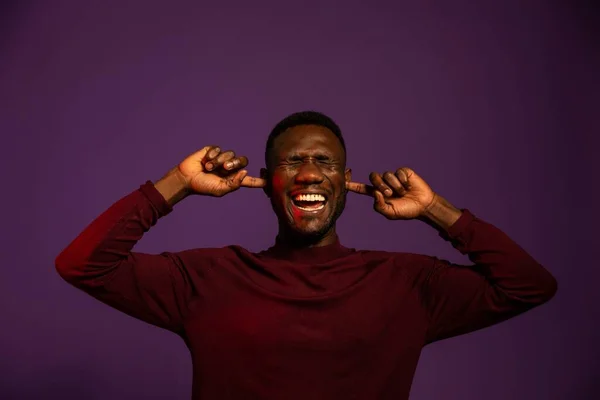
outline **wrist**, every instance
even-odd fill
[[[462,211],[454,206],[444,198],[434,193],[434,197],[431,203],[426,208],[418,219],[439,230],[447,231],[460,217],[462,215]]]
[[[169,205],[173,206],[177,203],[182,200],[190,194],[187,181],[180,171],[178,167],[175,167],[159,180],[153,184],[157,190],[162,195]]]

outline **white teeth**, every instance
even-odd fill
[[[295,200],[300,201],[325,201],[325,197],[319,194],[301,194],[296,196],[295,195]]]

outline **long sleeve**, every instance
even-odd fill
[[[469,266],[453,264],[447,261],[436,258],[432,258],[422,285],[422,296],[429,318],[429,327],[426,339],[427,343],[470,332],[501,322],[549,301],[556,294],[557,284],[555,278],[523,249],[498,228],[476,217],[467,210],[463,210],[461,217],[447,232],[442,232],[440,236],[451,243],[461,254],[466,254],[474,265]]]
[[[150,228],[156,224],[158,220],[173,210],[149,181],[138,189],[119,200],[98,217],[67,247],[57,257],[55,263],[58,272],[66,281],[112,307],[151,324],[179,333],[181,332],[186,306],[195,291],[188,271],[176,253],[147,254],[132,252],[134,246]]]

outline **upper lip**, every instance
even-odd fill
[[[323,191],[309,190],[297,190],[292,192],[291,191],[290,195],[293,199],[294,198],[298,195],[305,194],[316,194],[324,196],[327,201],[328,197],[327,193]]]

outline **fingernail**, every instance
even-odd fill
[[[232,162],[226,162],[225,164],[225,168],[229,168],[232,167]]]
[[[392,191],[390,189],[386,189],[388,190],[385,190],[386,195],[390,196],[392,195]]]
[[[204,166],[207,167],[205,168],[209,170],[213,168],[213,164],[212,163],[208,163]]]

